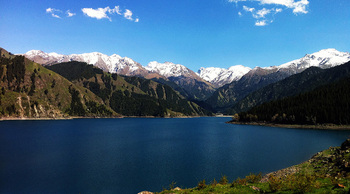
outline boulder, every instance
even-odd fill
[[[342,143],[341,148],[341,150],[345,150],[350,149],[350,139],[347,139],[346,141]]]

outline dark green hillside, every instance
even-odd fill
[[[70,80],[74,83],[83,87],[87,88],[100,97],[115,111],[128,116],[193,116],[210,114],[210,113],[194,103],[187,100],[176,92],[171,87],[147,79],[136,77],[129,77],[106,73],[99,69],[81,62],[67,62],[69,63],[64,63],[53,65],[48,68],[60,74]]]
[[[209,83],[203,80],[199,80],[188,77],[181,76],[179,77],[170,77],[168,78],[170,81],[175,83],[182,88],[180,91],[181,92],[182,90],[186,92],[188,99],[193,100],[201,100],[201,101],[205,100],[215,92],[215,88]]]
[[[322,86],[312,91],[292,97],[288,97],[283,99],[262,104],[253,108],[249,111],[240,113],[235,117],[241,122],[248,122],[252,121],[288,124],[310,124],[314,125],[319,124],[326,124],[349,125],[350,121],[350,79],[349,77],[341,80],[335,83]]]
[[[191,98],[191,95],[187,92],[181,87],[174,82],[167,80],[166,80],[162,78],[152,78],[151,80],[155,81],[156,82],[160,83],[164,85],[167,85],[174,89],[176,91],[180,93],[180,95],[181,95],[187,98],[187,99]]]
[[[292,96],[305,92],[310,91],[320,86],[331,83],[346,77],[350,77],[350,62],[343,65],[338,66],[328,69],[321,69],[316,67],[312,67],[306,70],[301,73],[291,76],[281,81],[271,84],[256,91],[250,94],[244,98],[232,107],[228,112],[228,114],[234,114],[239,112],[246,111],[255,106],[267,102],[274,100],[281,99],[285,97]]]
[[[205,102],[211,105],[214,110],[218,112],[226,112],[226,110],[230,108],[250,93],[255,91],[272,83],[274,83],[287,77],[290,76],[290,73],[282,71],[273,72],[272,70],[267,70],[260,68],[255,68],[245,75],[239,80],[223,86],[215,91],[212,96],[208,98]]]
[[[102,100],[90,91],[84,88],[75,85],[56,73],[47,69],[42,66],[27,59],[23,56],[18,56],[12,55],[3,49],[0,49],[0,117],[40,118],[57,118],[73,116],[117,116],[116,112],[105,106]]]

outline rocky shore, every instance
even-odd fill
[[[279,124],[263,122],[243,122],[229,121],[225,123],[231,124],[244,125],[251,125],[264,126],[273,127],[286,128],[290,128],[309,129],[315,129],[332,130],[350,130],[350,125],[342,125],[328,124],[310,125],[289,124]]]

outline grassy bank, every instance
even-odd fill
[[[350,139],[348,139],[339,147],[330,148],[314,155],[312,158],[305,162],[291,167],[267,174],[263,176],[260,174],[251,174],[243,178],[239,178],[230,182],[225,175],[218,181],[214,180],[210,181],[203,180],[199,182],[197,186],[193,188],[182,189],[177,187],[174,190],[175,184],[170,185],[170,189],[160,192],[161,194],[174,193],[348,193],[350,186]]]

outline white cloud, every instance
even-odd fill
[[[116,14],[120,15],[127,19],[131,21],[139,22],[139,18],[133,19],[133,14],[131,10],[127,9],[123,12],[118,5],[113,8],[111,8],[108,6],[104,8],[99,8],[95,9],[91,8],[82,8],[81,10],[84,14],[85,15],[89,17],[99,19],[97,20],[103,19],[107,19],[112,22],[111,15]],[[44,11],[52,15],[50,16],[57,18],[61,18],[60,14],[65,13],[60,10],[53,8],[48,8]],[[65,11],[66,16],[68,17],[72,17],[76,15],[76,13],[74,13],[69,10]]]
[[[281,5],[289,7],[293,4],[294,0],[256,0],[258,1],[262,4],[272,4]]]
[[[124,13],[124,18],[128,19],[129,20],[133,20],[132,17],[133,14],[132,11],[131,11],[127,9],[126,9]]]
[[[260,18],[265,18],[266,15],[272,12],[270,11],[274,9],[268,9],[264,8],[262,9],[257,11],[256,14],[253,14],[253,17],[257,19]]]
[[[58,18],[62,18],[58,15],[54,13],[61,12],[61,10],[52,8],[47,8],[46,11],[46,13],[50,13],[52,17]]]
[[[108,10],[109,13],[114,14],[112,13],[117,13],[118,15],[122,15],[121,11],[119,6],[115,6],[115,8],[113,9]]]
[[[243,1],[247,1],[245,0],[229,0],[227,1],[237,3]]]
[[[228,0],[228,2],[236,3],[238,5],[239,1],[243,4],[248,1],[252,3],[249,4],[252,5],[253,2],[257,2],[257,6],[263,7],[262,9],[256,10],[259,9],[254,6],[255,7],[247,7],[245,4],[242,8],[244,11],[252,13],[252,17],[256,19],[261,19],[263,18],[265,20],[257,20],[255,23],[256,26],[264,26],[269,24],[267,23],[272,23],[273,21],[273,17],[278,13],[282,12],[283,10],[281,6],[286,8],[287,9],[292,9],[294,14],[296,15],[301,14],[307,14],[308,12],[307,8],[308,10],[309,1],[307,0]],[[273,8],[268,9],[262,6],[267,5],[273,6]],[[242,12],[238,12],[238,16],[242,16]]]
[[[293,9],[294,7],[293,13],[296,14],[301,13],[306,14],[308,13],[307,8],[308,4],[309,4],[308,0],[301,0],[301,1],[293,3]]]
[[[110,8],[108,7],[104,8],[99,8],[95,9],[91,8],[84,8],[83,7],[82,12],[89,17],[99,19],[97,20],[103,19],[105,18],[110,20],[111,22],[111,18],[107,15],[107,12],[111,11],[110,10]]]
[[[260,20],[262,21],[257,21],[255,22],[255,26],[266,26],[267,25],[267,21],[265,20]]]
[[[243,6],[243,9],[248,12],[252,12],[255,11],[255,8],[251,8],[246,6]]]
[[[54,17],[57,18],[61,18],[61,17],[55,14],[51,14],[53,18]]]
[[[71,17],[77,14],[75,13],[70,12],[70,10],[68,10],[66,11],[67,17]]]
[[[127,9],[126,8],[123,14],[122,11],[119,6],[116,6],[112,9],[109,7],[93,9],[94,8],[83,8],[82,11],[85,15],[89,17],[99,19],[97,20],[103,19],[105,18],[110,20],[111,22],[112,20],[110,16],[112,14],[116,14],[121,15],[125,18],[132,21],[139,22],[139,18],[135,19],[135,20],[132,18],[133,14],[131,10]]]
[[[281,8],[276,8],[275,11],[275,13],[279,13],[283,11]]]

